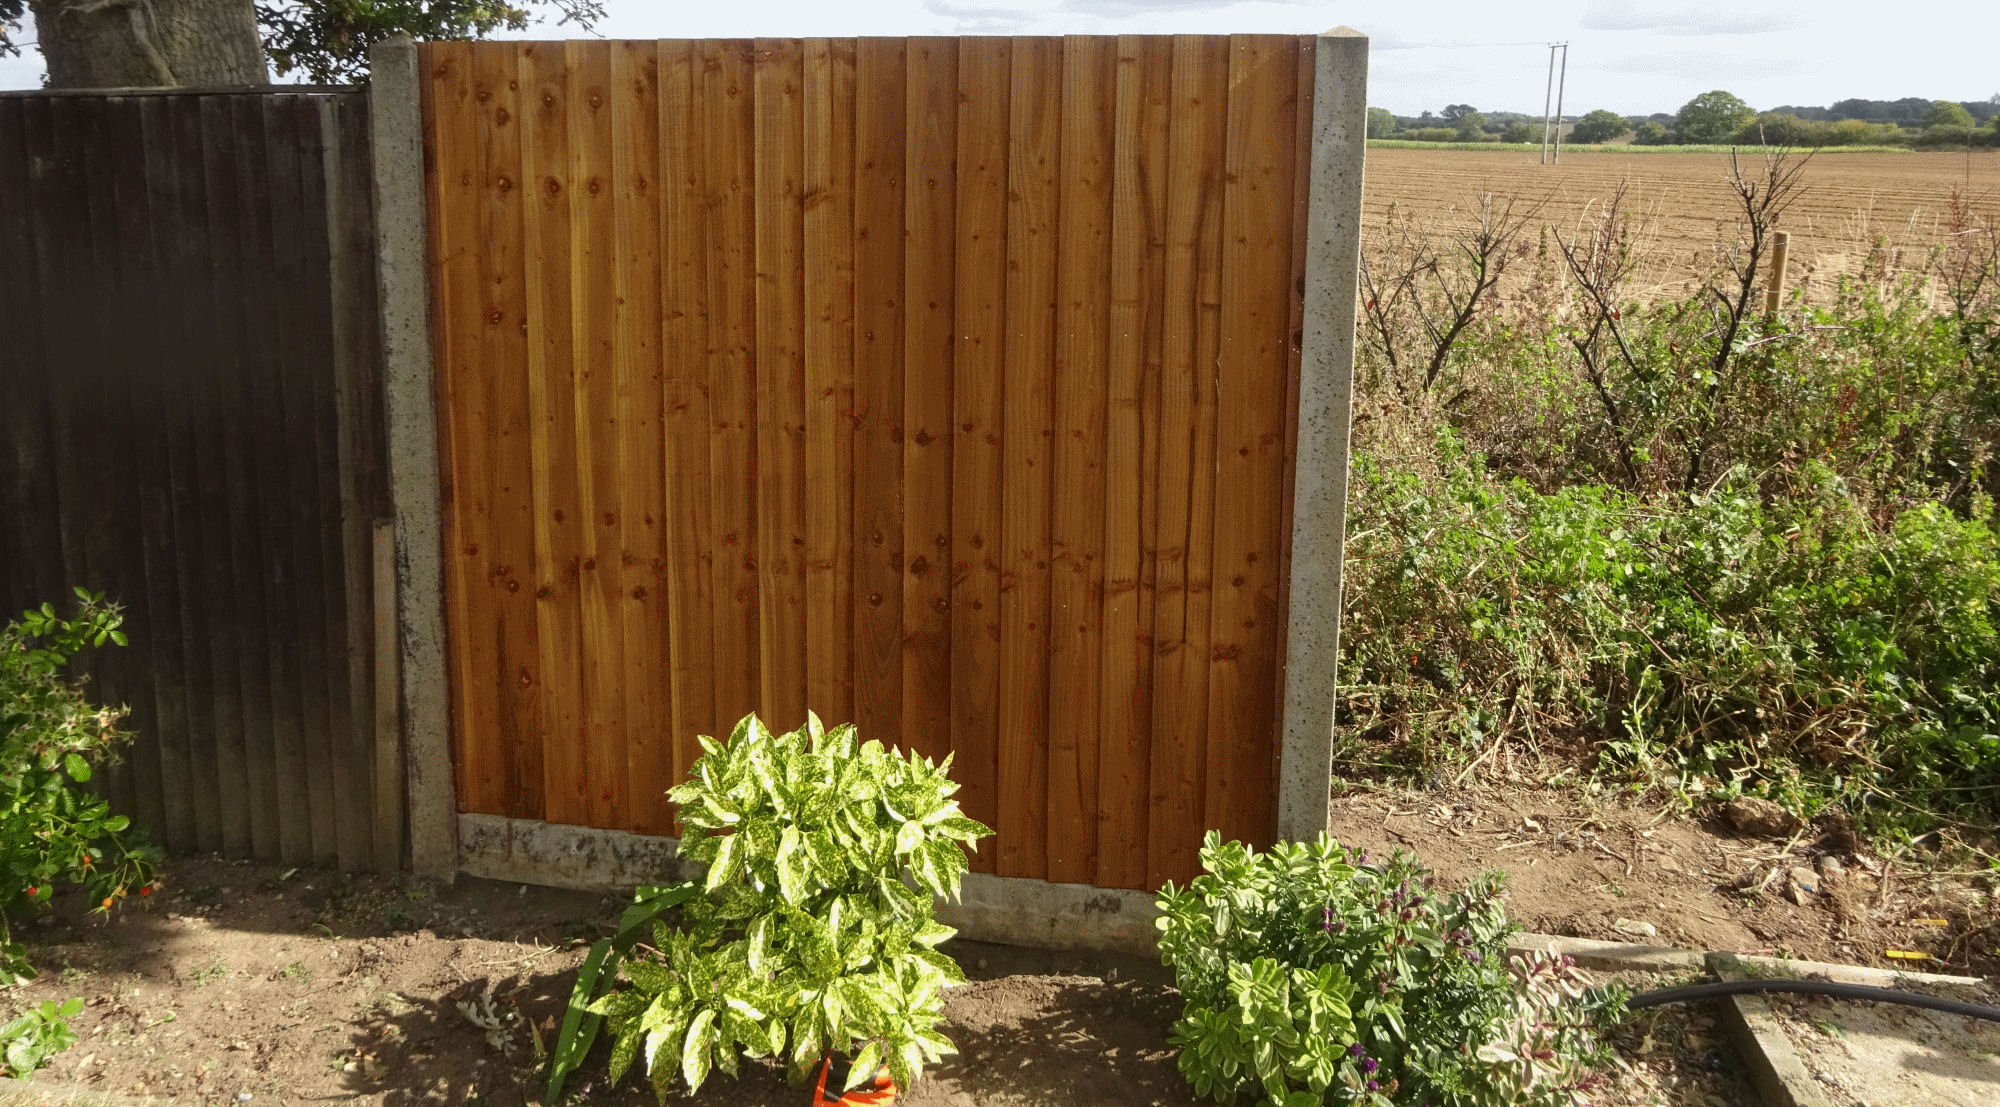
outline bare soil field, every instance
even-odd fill
[[[1373,149],[1368,154],[1365,200],[1368,227],[1381,229],[1392,203],[1413,216],[1455,216],[1476,209],[1478,192],[1517,198],[1517,203],[1546,202],[1539,221],[1563,228],[1592,217],[1623,182],[1628,210],[1638,217],[1638,245],[1645,255],[1639,272],[1664,294],[1706,269],[1719,243],[1733,237],[1733,197],[1725,183],[1730,170],[1728,156],[1710,153],[1635,154],[1604,150],[1568,152],[1557,165],[1538,165],[1536,152]],[[1896,269],[1922,268],[1925,248],[1939,241],[1954,192],[1962,193],[1978,212],[2000,219],[2000,151],[1836,154],[1813,156],[1805,170],[1805,193],[1780,225],[1791,233],[1792,284],[1804,281],[1809,295],[1825,291],[1843,274],[1853,273],[1878,238],[1897,251],[1889,260]],[[1743,155],[1748,171],[1762,170],[1761,155]]]

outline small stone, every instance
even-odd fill
[[[1826,885],[1831,886],[1837,883],[1844,875],[1844,867],[1838,859],[1831,855],[1823,855],[1818,860],[1818,868],[1821,876]]]
[[[1740,833],[1769,838],[1784,838],[1796,832],[1802,824],[1798,818],[1773,801],[1745,795],[1729,801],[1721,810],[1722,819]]]
[[[1810,902],[1809,898],[1820,891],[1820,880],[1810,869],[1794,866],[1788,871],[1789,883],[1788,891],[1792,901],[1802,906]]]
[[[981,957],[975,962],[976,968],[982,971],[988,969],[988,959]]]
[[[1627,919],[1620,917],[1614,923],[1614,928],[1620,932],[1630,936],[1651,939],[1657,935],[1657,930],[1654,925],[1643,921]]]

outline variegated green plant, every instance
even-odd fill
[[[934,899],[957,897],[969,847],[991,831],[960,811],[948,766],[859,739],[851,724],[826,730],[815,716],[795,732],[773,734],[752,714],[737,725],[726,746],[705,736],[689,780],[669,793],[682,812],[681,856],[706,868],[703,879],[666,888],[641,889],[616,938],[600,944],[584,967],[552,1063],[548,1102],[559,1102],[563,1082],[587,1053],[600,1019],[614,1040],[609,1071],[614,1082],[641,1060],[662,1098],[677,1078],[694,1091],[715,1068],[735,1076],[741,1056],[783,1058],[795,1083],[806,1078],[825,1054],[849,1054],[855,1083],[885,1064],[902,1087],[954,1047],[939,1031],[943,988],[964,981],[957,964],[935,947],[956,933],[933,919]],[[647,930],[653,946],[634,954]]]

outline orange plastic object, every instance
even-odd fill
[[[812,1102],[814,1106],[837,1105],[841,1107],[889,1107],[896,1102],[898,1090],[886,1068],[878,1068],[872,1080],[865,1080],[859,1085],[843,1092],[842,1087],[847,1083],[851,1070],[849,1060],[842,1058],[824,1060],[816,1082]]]

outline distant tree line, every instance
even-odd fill
[[[2000,92],[1985,101],[1963,102],[1909,98],[1891,101],[1847,99],[1826,107],[1784,106],[1760,113],[1740,98],[1722,89],[1698,94],[1675,112],[1633,117],[1602,109],[1567,117],[1561,122],[1563,142],[1578,144],[1633,143],[1641,146],[1681,143],[1801,146],[1856,145],[1893,145],[1936,148],[2000,144]],[[1526,113],[1484,112],[1469,104],[1450,104],[1438,112],[1425,111],[1416,116],[1399,116],[1383,108],[1369,108],[1369,137],[1448,142],[1540,143],[1543,137],[1543,117]]]

